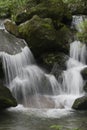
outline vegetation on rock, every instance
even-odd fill
[[[79,40],[85,43],[87,43],[87,20],[86,20],[79,25],[81,30],[81,31],[77,33],[77,36]]]

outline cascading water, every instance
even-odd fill
[[[4,52],[1,52],[0,56],[1,56],[5,73],[6,79],[6,83],[7,87],[11,90],[15,98],[17,99],[18,103],[22,104],[27,107],[44,108],[70,108],[76,98],[81,96],[84,95],[83,88],[84,81],[83,80],[81,76],[80,72],[85,66],[86,60],[85,61],[86,55],[86,46],[80,42],[78,41],[74,41],[76,42],[71,43],[70,50],[70,58],[67,62],[67,70],[62,73],[63,82],[61,83],[55,79],[56,78],[52,75],[44,73],[36,64],[33,56],[31,52],[27,46],[22,49],[22,52],[19,53],[15,55],[10,55]]]
[[[6,86],[12,91],[13,95],[17,100],[19,104],[22,104],[27,107],[42,108],[54,108],[59,109],[71,108],[72,105],[75,99],[83,95],[84,95],[83,87],[84,83],[84,82],[80,73],[80,71],[86,67],[86,45],[82,43],[79,41],[74,41],[70,46],[70,57],[66,64],[67,66],[67,70],[62,72],[62,82],[61,82],[54,77],[53,75],[49,74],[47,74],[41,69],[37,66],[34,58],[30,50],[27,46],[24,45],[24,41],[23,40],[19,41],[17,38],[16,41],[14,39],[14,44],[15,42],[18,49],[18,46],[20,51],[21,48],[21,51],[19,54],[17,50],[16,49],[13,53],[13,55],[1,51],[0,54],[0,58],[2,58],[3,67],[5,72]],[[73,25],[76,24],[77,26],[77,24],[74,18]],[[19,42],[21,43],[22,47],[22,48],[19,47]],[[7,38],[9,34],[7,33],[5,34],[6,38]],[[8,39],[4,41],[2,42],[4,42],[8,40],[8,43],[10,43]],[[13,39],[13,37],[12,35],[10,39]],[[5,32],[1,31],[1,34]],[[13,51],[15,47],[14,45],[13,49]],[[80,21],[83,20],[82,18]]]
[[[26,106],[32,107],[36,107],[40,108],[45,107],[54,107],[50,100],[52,100],[52,98],[48,95],[54,95],[58,94],[58,89],[59,85],[57,81],[53,75],[48,75],[43,72],[39,67],[35,65],[35,61],[33,56],[28,47],[27,46],[22,49],[22,52],[15,55],[10,55],[4,52],[3,51],[0,55],[2,57],[3,65],[5,73],[6,79],[6,83],[7,87],[9,87],[13,94],[16,99],[17,99],[18,103],[21,103]]]

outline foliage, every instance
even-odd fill
[[[73,14],[87,14],[87,0],[63,0],[64,2],[64,3],[68,4],[68,6],[70,10],[72,13]]]
[[[12,13],[14,15],[19,10],[21,10],[21,11],[24,10],[24,8],[28,0],[0,0],[0,17],[4,17],[5,16],[5,17],[10,17]],[[5,15],[6,15],[6,16]]]
[[[86,20],[79,25],[81,30],[81,31],[77,33],[77,36],[80,41],[87,43],[87,20]]]
[[[57,125],[52,125],[50,128],[54,130],[65,130],[65,129],[63,126]],[[82,130],[78,128],[73,128],[75,129],[66,129],[67,130]]]

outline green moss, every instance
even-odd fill
[[[53,43],[56,39],[56,31],[53,26],[52,21],[51,19],[43,19],[37,16],[34,16],[32,19],[23,24],[18,27],[19,28],[19,32],[22,37],[29,43],[29,48],[30,46],[34,54],[34,51],[37,51],[38,53],[42,52],[41,53],[51,48],[56,44],[53,45]],[[39,50],[41,52],[38,52],[38,48]],[[49,48],[48,47],[49,45]]]
[[[78,32],[77,35],[78,39],[83,42],[87,43],[87,20],[86,20],[79,25],[79,26],[81,30],[81,32]]]
[[[71,19],[72,19],[70,11],[69,12],[67,5],[65,3],[64,4],[62,0],[61,1],[59,0],[46,0],[42,1],[38,2],[39,3],[34,6],[32,4],[32,6],[28,8],[26,6],[26,13],[28,14],[27,19],[27,20],[31,18],[35,15],[37,15],[42,18],[51,18],[53,20],[58,20],[63,22],[64,23],[68,24]],[[19,12],[16,18],[16,22],[17,24],[20,20],[20,23],[24,22],[23,20],[23,16],[22,19],[19,17],[21,13]],[[26,17],[24,16],[25,21],[26,21]]]

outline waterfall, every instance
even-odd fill
[[[86,52],[86,45],[81,43],[80,41],[73,41],[75,42],[71,43],[70,48],[70,57],[76,60],[77,61],[82,62],[80,63],[86,64],[86,55],[87,57]]]
[[[54,76],[50,74],[46,74],[40,67],[38,67],[33,56],[33,55],[28,47],[26,45],[23,49],[22,48],[20,53],[13,55],[8,54],[4,52],[0,52],[0,56],[2,59],[3,66],[5,74],[6,84],[6,85],[11,91],[13,95],[16,99],[19,104],[23,104],[25,107],[46,108],[55,108],[59,109],[71,108],[72,105],[75,99],[83,95],[84,95],[83,87],[84,83],[84,82],[80,73],[80,71],[86,67],[86,45],[78,41],[74,41],[70,46],[70,57],[68,61],[67,62],[67,70],[62,72],[62,82],[60,83]]]
[[[16,99],[18,103],[19,104],[23,104],[25,108],[26,107],[43,108],[51,108],[62,109],[71,108],[72,105],[75,99],[85,94],[84,89],[83,91],[84,81],[80,73],[80,71],[86,67],[87,67],[86,65],[87,59],[86,60],[87,55],[87,51],[86,46],[85,44],[80,42],[81,41],[75,41],[70,44],[70,57],[66,64],[67,69],[62,73],[61,78],[61,82],[55,78],[52,74],[48,74],[45,72],[37,65],[33,55],[24,40],[20,39],[17,38],[7,32],[6,32],[5,28],[3,24],[3,20],[0,20],[0,37],[1,35],[0,42],[0,58],[2,59],[3,67],[5,75],[5,82],[6,86],[10,89],[13,95]],[[83,15],[80,16],[73,16],[72,27],[76,29],[77,31],[81,31],[80,27],[79,26],[80,23],[87,19],[87,16]]]
[[[49,105],[51,104],[50,101],[49,95],[55,95],[59,93],[59,85],[56,79],[53,75],[50,74],[50,75],[47,74],[36,65],[35,60],[29,48],[27,46],[22,49],[22,52],[19,53],[15,55],[10,55],[4,52],[2,52],[1,51],[0,56],[2,59],[3,65],[5,73],[6,85],[12,92],[15,98],[17,99],[18,103],[23,104],[25,106],[33,107],[37,107],[39,108],[44,107],[44,103],[47,108],[49,103]]]

